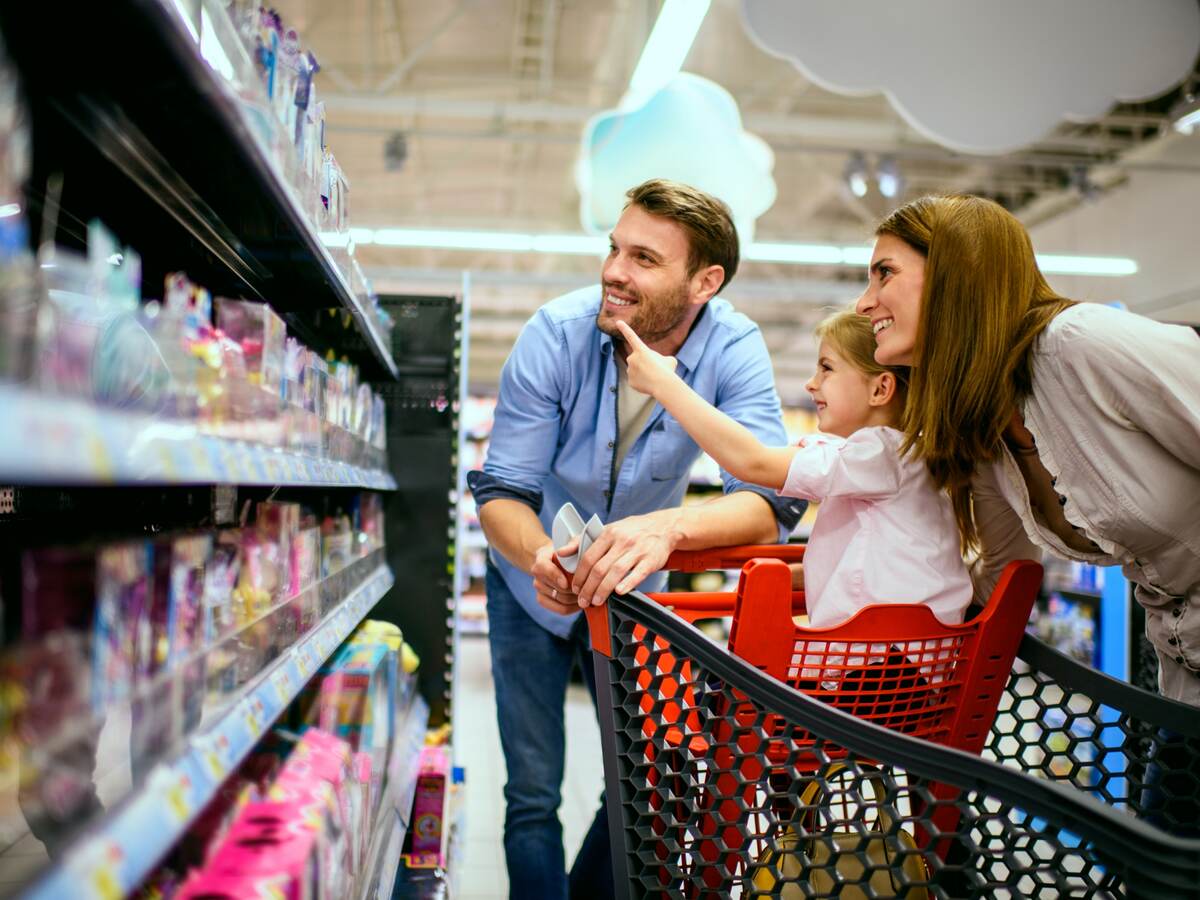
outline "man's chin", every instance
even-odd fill
[[[596,321],[596,325],[598,329],[612,337],[620,338],[620,333],[617,327],[617,322],[622,320],[604,310],[597,315]],[[627,322],[636,332],[638,328],[631,322]]]

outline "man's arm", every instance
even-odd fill
[[[553,562],[553,546],[538,517],[530,507],[521,501],[503,498],[496,498],[485,503],[479,510],[480,522],[489,545],[515,566],[531,574],[539,603],[550,610],[564,614],[578,611],[577,598],[570,592],[568,579]]]
[[[625,518],[606,526],[600,538],[595,541],[581,559],[573,586],[580,607],[602,604],[612,593],[626,593],[662,567],[673,551],[746,544],[773,543],[778,539],[778,524],[771,506],[761,495],[748,491],[737,491],[695,506],[673,508]],[[562,549],[569,555],[575,547],[573,543]]]

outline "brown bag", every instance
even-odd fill
[[[863,773],[862,782],[869,785],[876,801],[876,821],[858,829],[802,838],[795,828],[787,827],[775,840],[776,850],[770,850],[753,863],[748,874],[747,896],[767,895],[796,900],[814,894],[836,896],[844,900],[864,898],[902,897],[908,900],[929,900],[928,869],[911,835],[901,827],[894,827],[894,819],[883,806],[886,790],[882,776],[876,771]],[[801,794],[800,806],[812,807],[822,789],[822,781],[814,779]],[[829,780],[845,768],[835,764],[823,776]]]

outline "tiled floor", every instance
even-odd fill
[[[499,739],[487,636],[463,636],[460,641],[456,665],[458,681],[454,712],[457,763],[466,767],[466,802],[465,843],[455,900],[495,900],[509,896],[502,843],[505,769]],[[590,698],[582,685],[573,685],[569,688],[566,713],[567,735],[566,775],[560,817],[563,823],[566,858],[569,866],[595,813],[602,788],[603,774],[598,727]]]

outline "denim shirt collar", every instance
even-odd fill
[[[708,311],[707,301],[699,312],[683,345],[675,355],[677,360],[683,367],[682,376],[692,372],[700,362],[705,347],[714,327],[714,318]],[[600,349],[603,356],[613,353],[613,338],[605,332],[600,331]]]

